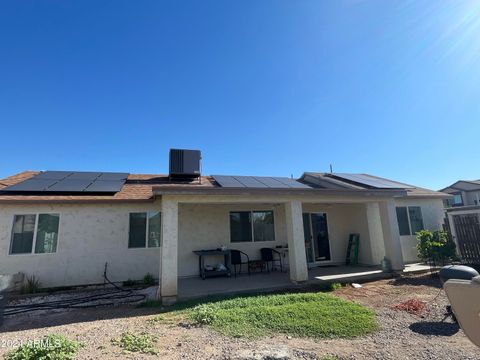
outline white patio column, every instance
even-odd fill
[[[294,282],[303,282],[308,280],[308,269],[306,259],[305,244],[303,224],[302,207],[301,202],[296,200],[285,203],[286,221],[286,226],[289,254],[290,279]]]
[[[160,280],[159,295],[161,300],[164,305],[168,305],[176,302],[177,298],[178,249],[178,201],[167,197],[162,197],[162,211],[161,215],[162,219],[162,241],[160,265]]]
[[[380,213],[380,207],[378,202],[370,202],[366,204],[366,210],[367,220],[369,235],[371,255],[371,260],[372,264],[379,265],[381,262],[385,254],[385,249],[383,233],[381,218]]]
[[[400,239],[399,230],[396,214],[396,209],[394,200],[392,199],[387,201],[383,201],[379,203],[383,234],[386,257],[391,261],[392,269],[395,271],[403,271],[404,265]]]

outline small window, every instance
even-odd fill
[[[161,242],[161,212],[139,212],[137,213],[130,213],[130,217],[129,240],[128,247],[131,248],[159,247]]]
[[[59,219],[59,214],[39,214],[38,219],[38,224],[35,247],[35,253],[51,253],[56,251],[58,237]]]
[[[399,228],[399,232],[401,236],[410,235],[415,235],[419,231],[424,230],[423,218],[420,206],[411,206],[409,207],[396,207],[397,219]]]
[[[253,212],[253,229],[254,241],[272,241],[275,239],[274,234],[274,220],[272,211],[263,211],[261,212]]]
[[[230,224],[231,238],[231,242],[252,242],[252,233],[251,222],[250,218],[251,214],[250,212],[230,212]]]
[[[408,207],[409,217],[410,220],[411,234],[414,235],[419,231],[424,230],[423,218],[422,215],[421,208],[417,206],[411,206],[413,207]]]
[[[463,205],[463,201],[462,196],[461,194],[455,194],[453,200],[453,205],[456,206]]]
[[[410,229],[407,211],[407,207],[397,207],[396,209],[398,225],[399,227],[399,231],[401,236],[410,235]]]
[[[230,222],[231,242],[273,241],[275,240],[274,223],[274,215],[273,211],[242,211],[240,212],[230,212]]]
[[[59,214],[39,214],[38,216],[35,214],[30,214],[26,215],[15,215],[12,234],[10,250],[10,254],[28,254],[33,252],[38,253],[52,253],[56,252],[58,238],[59,218]]]

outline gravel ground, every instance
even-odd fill
[[[147,321],[155,317],[156,309],[137,309],[130,307],[118,307],[91,309],[31,316],[21,315],[6,320],[0,335],[0,355],[23,341],[38,339],[47,334],[60,333],[82,342],[86,345],[78,354],[79,359],[215,359],[321,359],[327,355],[334,355],[341,359],[480,359],[480,350],[471,343],[451,319],[442,322],[447,301],[444,291],[439,292],[438,281],[425,277],[394,280],[384,280],[366,284],[360,289],[346,287],[333,292],[339,296],[375,309],[381,330],[375,334],[351,340],[342,339],[326,340],[302,339],[279,336],[268,337],[254,341],[227,338],[205,328],[192,328],[175,321],[170,324]],[[111,344],[111,340],[127,331],[138,333],[147,332],[156,335],[158,355],[126,354]],[[428,302],[428,311],[423,317],[392,309],[393,306],[411,298]]]

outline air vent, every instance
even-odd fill
[[[197,150],[171,149],[170,148],[169,161],[169,177],[188,178],[195,178],[200,176],[200,170],[201,152]]]

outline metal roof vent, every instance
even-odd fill
[[[169,176],[177,178],[195,178],[200,177],[200,170],[201,152],[198,150],[172,149],[170,149],[169,156]]]

